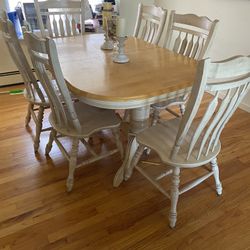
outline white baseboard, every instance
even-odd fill
[[[239,106],[239,108],[249,113],[250,113],[250,106],[244,103],[241,103]]]

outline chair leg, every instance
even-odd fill
[[[130,114],[129,110],[125,110],[124,115],[122,120],[124,121],[122,122],[129,122],[130,120]]]
[[[122,142],[121,141],[120,135],[119,128],[117,129],[113,129],[112,132],[115,138],[116,145],[120,153],[122,160],[124,156],[124,151]]]
[[[131,176],[133,172],[134,168],[137,164],[144,151],[144,147],[143,145],[139,145],[132,160],[130,164],[130,167],[126,169],[125,174],[125,180],[128,180]]]
[[[72,146],[70,154],[69,171],[69,172],[66,184],[67,190],[67,192],[70,192],[72,190],[74,183],[74,174],[77,162],[77,156],[79,143],[79,139],[77,138],[73,138],[72,141]]]
[[[152,126],[155,126],[157,123],[159,119],[160,114],[160,110],[156,109],[154,109],[153,112],[152,122]]]
[[[28,105],[26,118],[25,119],[25,126],[27,127],[31,119],[31,110],[33,110],[34,106],[34,104],[30,103]]]
[[[57,133],[56,130],[55,131],[52,127],[50,134],[49,140],[46,146],[45,153],[47,155],[49,154],[52,148],[52,146],[54,139],[55,138]]]
[[[172,182],[171,187],[170,197],[171,199],[171,207],[169,217],[169,224],[171,228],[174,228],[176,224],[177,218],[177,205],[179,196],[179,192],[180,174],[180,168],[176,168],[176,166],[173,170],[171,182]]]
[[[154,109],[153,112],[152,122],[151,126],[155,126],[157,123],[159,119],[160,115],[160,110],[156,109]],[[148,156],[151,152],[151,149],[149,148],[146,149],[146,153]]]
[[[36,134],[34,142],[34,151],[37,152],[39,147],[40,140],[40,136],[42,128],[43,119],[44,115],[44,108],[45,107],[41,106],[39,108],[37,119],[36,130]]]
[[[219,178],[219,170],[217,162],[217,160],[215,157],[210,163],[212,168],[213,174],[214,172],[214,176],[216,187],[216,191],[218,195],[221,195],[222,193],[222,185]]]
[[[185,112],[186,107],[185,104],[180,104],[179,106],[181,115],[183,116]]]

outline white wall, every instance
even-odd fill
[[[127,35],[132,35],[133,33],[134,27],[136,20],[138,4],[141,2],[141,3],[149,5],[154,3],[154,0],[119,0],[120,3],[119,4],[120,15],[126,19],[126,31]]]
[[[230,56],[242,54],[243,55],[250,55],[250,1],[248,0],[155,0],[155,4],[170,10],[174,9],[178,13],[193,13],[202,16],[208,16],[211,20],[218,19],[220,20],[214,42],[211,48],[210,55],[213,60],[218,60],[230,57]],[[241,104],[242,108],[250,112],[250,92],[248,94]]]
[[[2,12],[2,11],[6,9],[5,1],[4,0],[0,0],[0,17]]]

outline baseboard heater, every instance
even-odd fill
[[[19,71],[10,71],[8,72],[1,72],[0,75],[0,87],[4,87],[12,85],[23,84],[23,81],[22,76],[21,76]]]

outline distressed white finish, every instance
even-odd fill
[[[138,6],[138,11],[133,36],[142,39],[147,42],[154,44],[158,44],[162,34],[166,20],[167,16],[167,10],[161,8],[153,5],[144,5],[140,2]],[[123,118],[124,122],[129,120],[129,115],[128,110],[126,110]]]
[[[47,98],[40,83],[36,79],[25,56],[21,47],[18,39],[13,25],[11,21],[7,19],[6,13],[4,11],[3,17],[0,21],[2,32],[5,42],[9,50],[11,56],[22,76],[25,86],[24,95],[28,102],[29,102],[28,106],[27,115],[25,120],[25,124],[27,127],[32,117],[36,125],[36,133],[34,141],[34,150],[36,153],[39,147],[40,137],[41,132],[49,130],[51,128],[42,128],[42,125],[44,113],[44,109],[49,107],[49,103]]]
[[[177,219],[177,203],[179,195],[194,187],[212,175],[214,176],[217,194],[222,195],[222,186],[219,177],[219,171],[216,158],[220,151],[221,145],[219,138],[224,127],[248,91],[250,86],[250,57],[238,56],[224,61],[216,62],[210,62],[210,59],[201,60],[199,63],[196,77],[187,106],[187,109],[182,119],[177,118],[159,123],[143,131],[136,134],[136,140],[140,144],[130,166],[126,171],[125,175],[127,179],[131,176],[134,166],[145,176],[163,193],[171,199],[171,206],[169,218],[171,227],[174,227]],[[170,194],[161,187],[157,181],[162,178],[154,179],[147,173],[143,169],[143,167],[137,165],[145,147],[155,150],[166,167],[166,172],[172,175],[172,184]],[[185,186],[179,188],[180,177],[180,170],[183,168],[189,168],[200,167],[208,163],[211,163],[211,170],[207,173]],[[214,94],[204,111],[200,110],[200,105],[205,91],[210,91]],[[220,101],[219,96],[222,91],[226,93],[224,98]],[[167,166],[173,169],[169,172]],[[166,176],[165,172],[162,177]]]
[[[135,27],[133,36],[143,39],[143,40],[154,44],[158,44],[165,24],[167,13],[168,12],[160,7],[157,7],[153,5],[151,6],[140,3],[138,6],[138,12]]]
[[[210,19],[204,16],[199,17],[193,14],[176,14],[175,11],[171,11],[170,17],[164,46],[169,49],[176,53],[198,60],[208,57],[207,56],[210,48],[214,37],[218,22],[218,20],[211,21]],[[168,108],[175,105],[179,105],[181,115],[183,115],[185,111],[185,104],[189,96],[189,92],[184,94],[184,95],[172,100],[170,100],[152,105],[153,111],[153,125],[155,125],[159,119],[159,115],[162,110],[168,110],[175,115],[180,116],[176,113],[173,112]]]
[[[113,110],[100,109],[95,107],[88,106],[87,104],[80,102],[73,102],[63,76],[58,58],[55,42],[51,38],[41,39],[30,33],[25,33],[25,40],[27,43],[33,64],[37,74],[48,96],[52,111],[49,117],[52,128],[49,141],[46,147],[46,154],[49,154],[54,140],[61,151],[69,162],[69,173],[67,181],[67,190],[71,191],[73,187],[75,169],[81,166],[91,163],[118,152],[118,150],[123,157],[123,149],[122,144],[119,138],[119,134],[120,120]],[[88,143],[87,139],[96,132],[103,130],[104,129],[110,129],[114,133],[117,148],[109,151],[100,155],[95,152]],[[78,164],[77,163],[77,155],[79,143],[80,141],[90,153],[92,157]],[[59,138],[67,135],[72,141],[72,147],[70,152],[67,152]],[[55,78],[55,84],[51,86],[51,80]]]
[[[158,102],[164,99],[176,97],[185,92],[185,89],[189,89],[193,81],[197,63],[191,59],[187,59],[180,55],[176,56],[171,52],[167,50],[143,41],[143,40],[131,37],[128,38],[126,50],[132,59],[130,63],[121,66],[112,62],[112,54],[100,50],[100,46],[104,40],[100,33],[91,35],[85,35],[84,37],[55,39],[64,76],[71,91],[82,101],[93,106],[101,107],[111,109],[130,109],[130,131],[126,153],[122,166],[118,171],[114,179],[114,186],[119,186],[125,178],[124,174],[124,170],[130,166],[131,160],[136,150],[137,144],[134,138],[134,134],[148,126],[148,122],[150,107],[152,103]],[[163,82],[167,73],[170,87],[167,82]],[[152,76],[147,72],[153,72],[158,72]],[[89,74],[89,72],[98,72],[98,74]],[[88,71],[82,70],[87,65]],[[156,85],[151,85],[153,80]],[[88,64],[90,60],[93,64]],[[152,61],[157,62],[155,65]],[[84,85],[79,83],[84,82]]]
[[[46,37],[47,33],[46,34],[45,29],[47,28],[50,37],[58,37],[75,36],[84,33],[86,31],[82,27],[85,27],[84,22],[86,18],[86,15],[89,16],[89,4],[87,0],[74,1],[66,0],[60,0],[62,1],[55,0],[41,1],[35,0],[34,2],[39,26],[41,31],[42,37]],[[44,16],[46,19],[46,28],[45,28],[43,21]],[[81,27],[80,29],[77,27],[77,23],[80,23]]]

